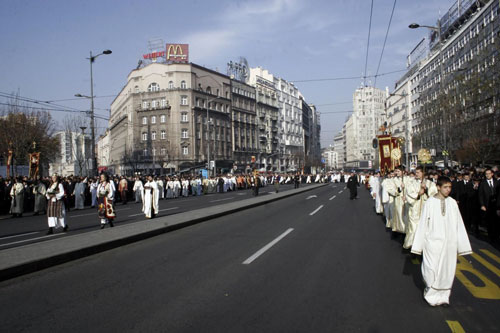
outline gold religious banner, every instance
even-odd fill
[[[37,177],[39,170],[40,153],[38,152],[30,154],[29,155],[29,161],[30,159],[29,168],[29,176],[31,179],[35,179]]]
[[[6,177],[9,178],[10,176],[10,168],[12,163],[13,151],[14,150],[9,149],[8,151],[8,155],[6,167]]]
[[[418,160],[423,164],[427,164],[431,163],[431,155],[429,150],[424,148],[423,148],[418,151]]]

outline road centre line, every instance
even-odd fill
[[[35,234],[40,232],[28,232],[30,233],[25,233],[11,236],[1,237],[0,240],[13,238],[25,236]]]
[[[258,251],[250,257],[243,262],[242,264],[247,265],[251,263],[260,256],[285,237],[291,232],[295,229],[291,228],[290,228],[289,229],[272,241]]]
[[[2,247],[10,245],[18,244],[31,241],[36,240],[53,237],[58,236],[60,236],[64,234],[62,233],[57,233],[59,234],[54,234],[40,237],[32,238],[15,242],[3,244],[0,245],[0,247]]]
[[[329,199],[330,201],[336,198],[336,195],[335,195],[330,198]]]
[[[230,200],[235,198],[233,197],[229,197],[231,198],[227,198],[215,200],[209,201],[212,202],[216,202]]]
[[[323,205],[320,205],[316,210],[309,214],[311,216],[318,212],[319,210],[323,208]]]

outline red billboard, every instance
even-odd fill
[[[189,44],[166,44],[166,60],[167,62],[188,63],[189,61]]]

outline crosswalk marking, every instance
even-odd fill
[[[480,251],[487,255],[489,257],[494,260],[498,263],[500,264],[500,257],[499,257],[495,255],[491,252],[488,250],[484,249],[480,249]]]
[[[497,300],[500,299],[500,287],[479,271],[474,268],[472,264],[467,261],[463,256],[459,256],[456,271],[456,277],[466,288],[474,297],[484,299],[493,299]],[[465,272],[474,275],[477,279],[481,281],[479,286],[474,284],[464,273]]]

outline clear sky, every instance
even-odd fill
[[[321,114],[322,136],[321,141],[323,148],[332,143],[333,137],[341,128],[352,107],[352,92],[361,85],[365,62],[371,0],[186,0],[182,1],[160,0],[95,0],[79,1],[57,0],[1,0],[0,21],[0,92],[19,92],[20,96],[47,101],[57,100],[60,105],[86,110],[90,108],[88,100],[69,100],[77,93],[90,96],[89,52],[96,54],[110,48],[113,54],[99,57],[94,64],[94,87],[96,114],[107,116],[111,101],[126,83],[127,76],[137,65],[143,54],[148,53],[148,40],[158,38],[170,42],[190,44],[190,61],[225,73],[227,62],[245,56],[251,67],[262,66],[275,75],[291,81],[345,77],[359,77],[359,79],[329,81],[295,82],[307,101],[317,105]],[[407,55],[420,40],[429,34],[426,29],[409,30],[408,24],[415,22],[427,25],[435,25],[439,15],[447,11],[455,0],[398,0],[396,6],[379,72],[384,73],[405,69]],[[394,0],[374,0],[374,4],[367,75],[375,75]],[[387,86],[392,90],[395,82],[403,72],[379,77],[375,85],[383,90]],[[66,114],[53,112],[54,118],[60,121]],[[99,121],[99,131],[106,127],[106,122]],[[6,99],[0,97],[0,102],[5,103]]]

